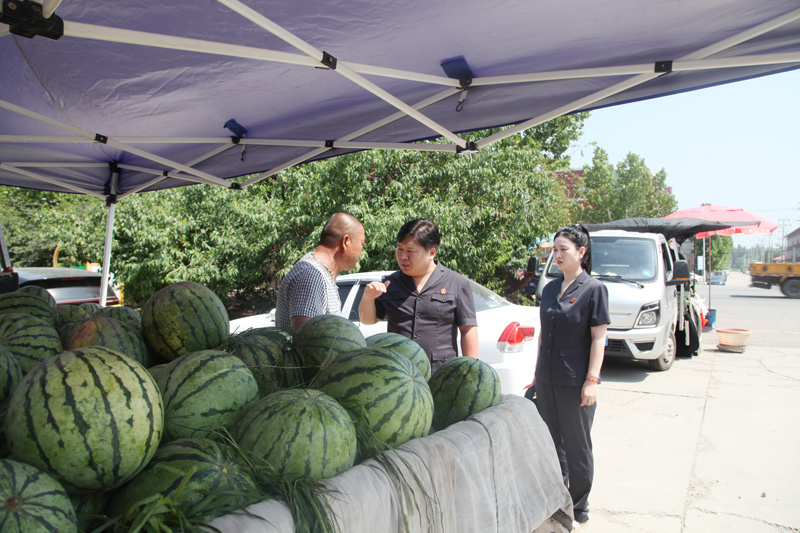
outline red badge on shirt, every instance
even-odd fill
[[[576,299],[575,297],[572,297],[570,301],[570,303],[575,303]]]
[[[442,295],[446,294],[446,289],[444,288],[443,287],[440,291]]]

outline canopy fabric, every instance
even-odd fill
[[[779,227],[776,223],[770,221],[761,216],[739,208],[717,205],[705,205],[677,211],[664,218],[674,219],[685,217],[693,217],[710,221],[723,221],[729,223],[729,228],[711,229],[697,233],[696,238],[702,238],[717,234],[724,235],[763,233],[771,233]]]
[[[0,185],[72,192],[114,199],[138,192],[201,183],[231,187],[230,178],[255,174],[245,186],[299,163],[369,148],[457,151],[483,149],[503,138],[562,115],[800,68],[800,6],[796,0],[698,0],[694,2],[615,0],[546,2],[463,0],[458,2],[330,0],[322,3],[305,0],[193,0],[108,2],[99,0],[48,0],[45,14],[37,14],[40,28],[60,19],[64,25],[61,39],[19,36],[36,32],[17,16],[32,0],[5,1],[0,30]],[[462,132],[512,124],[516,127],[469,145]],[[413,141],[436,138],[438,143],[409,145]],[[47,30],[53,38],[59,33],[57,24]],[[45,17],[55,5],[55,19]]]
[[[729,229],[735,223],[727,222],[709,221],[698,218],[678,217],[669,216],[672,218],[631,218],[596,224],[587,224],[587,229],[591,232],[603,230],[623,230],[636,232],[661,233],[667,240],[674,239],[680,244],[688,238],[703,232]]]

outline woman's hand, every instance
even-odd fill
[[[581,393],[581,400],[582,398],[581,406],[590,406],[595,404],[597,400],[598,390],[598,384],[588,380],[584,382]]]

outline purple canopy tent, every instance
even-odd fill
[[[477,150],[561,115],[800,68],[800,9],[796,0],[706,0],[674,2],[620,0],[541,2],[462,0],[458,2],[330,0],[322,3],[305,0],[195,0],[108,2],[96,0],[46,0],[44,8],[31,0],[3,0],[0,18],[0,185],[87,194],[109,201],[104,272],[108,272],[114,202],[137,192],[201,183],[239,189],[294,165],[364,149],[434,150],[461,153]],[[459,133],[505,125],[513,127],[470,144]],[[418,140],[436,138],[439,143],[413,144]],[[240,186],[228,179],[249,176]]]

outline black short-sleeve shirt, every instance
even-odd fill
[[[544,288],[540,308],[541,330],[541,343],[535,374],[536,380],[562,386],[582,386],[588,370],[591,341],[591,327],[610,323],[607,287],[602,283],[583,271],[578,277],[566,290],[563,296],[558,296],[561,289],[563,278],[551,282]]]
[[[437,262],[435,269],[422,291],[418,293],[413,279],[399,271],[393,273],[384,280],[391,282],[386,293],[375,300],[377,318],[388,320],[387,331],[401,334],[416,341],[426,352],[434,371],[444,362],[458,355],[458,326],[477,325],[476,313],[472,291],[468,280],[463,276],[445,267]]]

